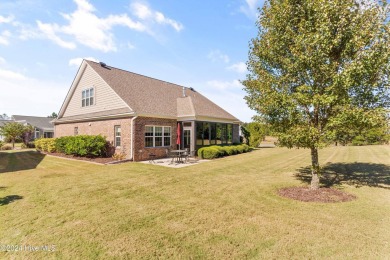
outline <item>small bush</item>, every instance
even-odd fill
[[[116,153],[112,155],[112,158],[119,161],[124,160],[126,158],[126,154],[124,153],[119,152],[118,154],[116,151]]]
[[[24,143],[21,144],[21,149],[26,149],[27,147],[28,146]]]
[[[56,151],[55,140],[55,138],[39,138],[41,139],[36,139],[34,143],[37,150],[45,152],[49,152],[52,153]]]
[[[203,150],[202,154],[202,158],[205,159],[211,159],[218,158],[220,154],[219,150],[215,148],[211,147],[207,147]]]
[[[1,150],[12,150],[12,146],[8,144],[3,145],[1,146]]]

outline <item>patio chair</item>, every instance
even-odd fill
[[[166,154],[167,158],[171,159],[170,163],[168,164],[172,164],[173,163],[175,158],[175,154],[171,152],[171,149],[166,149]]]
[[[149,153],[149,163],[155,164],[153,163],[155,163],[154,159],[156,158],[156,154],[152,153]]]
[[[186,159],[186,162],[191,163],[195,163],[199,161],[196,156],[196,151],[194,150],[192,151],[190,151]]]

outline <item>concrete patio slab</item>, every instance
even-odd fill
[[[198,159],[196,160],[189,160],[189,161],[185,163],[181,163],[174,161],[173,163],[171,158],[165,158],[163,159],[157,159],[153,160],[141,161],[140,163],[155,165],[164,166],[164,167],[179,168],[187,167],[193,165],[195,165],[209,161],[211,160]]]

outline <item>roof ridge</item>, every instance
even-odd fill
[[[185,86],[174,83],[167,81],[159,79],[149,76],[148,76],[138,73],[123,69],[111,66],[106,64],[105,68],[106,67],[118,70],[129,73],[139,76],[147,78],[158,81],[166,83],[177,86],[182,88],[183,87],[190,89],[190,87],[185,87]],[[99,65],[100,66],[101,66],[100,63],[94,61],[86,60],[84,61],[89,62],[91,62]]]

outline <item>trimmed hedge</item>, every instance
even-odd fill
[[[34,140],[35,148],[40,151],[53,153],[54,152],[56,151],[55,140],[55,138],[39,138],[41,139],[36,139],[35,142]]]
[[[226,156],[238,154],[248,152],[251,150],[249,146],[245,144],[240,144],[242,145],[224,146],[215,146],[203,147],[198,150],[198,156],[203,159],[212,159],[221,157]]]
[[[35,145],[36,149],[40,151],[54,153],[52,152],[64,153],[70,155],[85,157],[97,157],[106,155],[107,147],[107,142],[104,136],[98,135],[79,135],[77,136],[68,136],[57,138],[43,138],[35,140]]]
[[[85,157],[97,157],[106,155],[107,147],[107,141],[103,136],[99,135],[80,135],[76,136],[70,136],[57,138],[56,143],[56,147],[57,151],[70,155]]]

